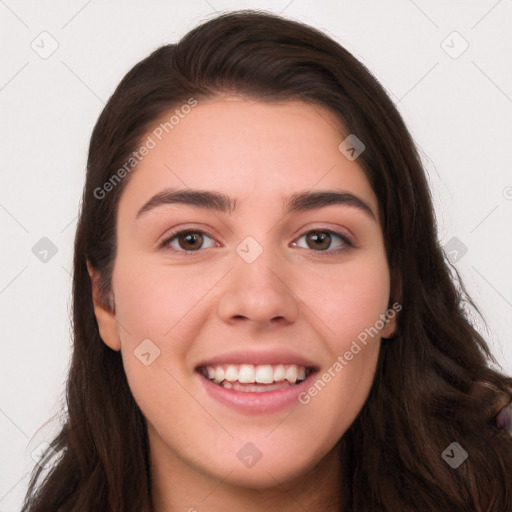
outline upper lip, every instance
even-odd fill
[[[280,364],[289,365],[293,364],[316,370],[318,369],[318,365],[309,359],[295,353],[285,350],[259,351],[251,350],[237,350],[220,354],[202,361],[196,366],[196,369],[207,366],[218,366],[226,364],[248,364],[257,365],[268,364],[275,365]]]

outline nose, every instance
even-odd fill
[[[260,326],[270,326],[276,324],[290,324],[296,322],[299,310],[298,305],[299,299],[293,290],[293,283],[290,282],[289,271],[273,257],[269,250],[265,249],[255,261],[249,263],[235,253],[233,270],[228,273],[218,305],[218,315],[224,321],[231,324],[244,321],[249,321]]]

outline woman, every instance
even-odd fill
[[[455,282],[438,241],[427,181],[411,137],[394,105],[370,73],[341,46],[313,28],[269,14],[243,10],[220,16],[194,29],[177,44],[162,46],[128,72],[103,110],[91,137],[86,181],[75,244],[73,299],[74,349],[67,387],[68,418],[51,448],[61,455],[38,490],[36,484],[40,470],[34,472],[23,511],[303,510],[328,511],[512,511],[512,440],[509,422],[512,379],[491,368],[489,347],[469,322],[464,308],[471,303],[459,279]]]

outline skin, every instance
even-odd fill
[[[112,280],[112,296],[116,313],[103,306],[98,294],[98,274],[89,266],[100,336],[110,348],[121,352],[130,388],[147,421],[154,497],[157,511],[277,510],[284,512],[299,509],[333,511],[343,509],[344,494],[337,491],[344,474],[336,444],[362,409],[373,381],[382,336],[387,337],[394,333],[394,320],[389,320],[379,335],[375,336],[307,405],[296,404],[282,411],[249,416],[227,407],[207,395],[195,368],[199,362],[237,348],[256,351],[289,348],[315,362],[321,375],[329,369],[365,328],[372,326],[387,309],[390,296],[390,280],[376,198],[357,160],[351,162],[337,148],[346,135],[331,112],[297,101],[277,104],[232,97],[218,97],[198,104],[136,167],[120,199],[117,222],[117,251]],[[135,218],[142,205],[158,192],[171,187],[216,190],[237,199],[239,212],[230,215],[181,204],[168,204]],[[345,190],[364,200],[375,213],[375,219],[357,207],[333,205],[310,211],[281,215],[282,204],[292,193],[313,190]],[[192,244],[197,251],[188,255],[157,246],[176,227],[200,230],[204,238]],[[327,251],[321,251],[304,236],[313,229],[334,230],[351,237],[358,247],[338,253],[332,251],[344,245],[334,234]],[[234,249],[249,235],[263,247],[263,253],[249,265]],[[146,367],[133,353],[144,339],[150,339],[160,350],[159,357]],[[250,469],[241,463],[236,453],[249,441],[263,454],[261,460]],[[170,246],[177,251],[191,250],[184,237],[176,237]]]

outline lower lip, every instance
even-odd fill
[[[223,386],[216,384],[199,374],[199,376],[207,393],[219,402],[245,414],[259,414],[276,412],[288,408],[294,404],[299,405],[298,395],[306,390],[309,385],[310,378],[315,374],[313,372],[303,381],[299,384],[289,386],[285,388],[264,392],[246,392],[225,388]]]

